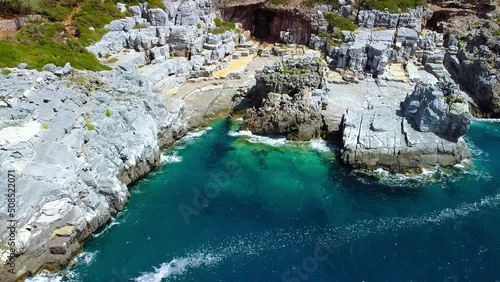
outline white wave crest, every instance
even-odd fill
[[[25,281],[28,282],[62,282],[64,278],[69,276],[68,275],[56,274],[51,273],[47,271],[45,271],[41,273],[34,277],[27,278]]]
[[[156,268],[154,272],[145,273],[138,277],[133,280],[140,282],[159,282],[167,278],[172,277],[183,274],[187,270],[190,268],[196,268],[202,266],[207,266],[215,264],[221,261],[223,257],[209,254],[198,253],[191,256],[180,258],[176,258],[169,262],[161,264],[160,267]]]
[[[267,145],[274,147],[277,147],[284,146],[293,142],[288,140],[284,137],[276,137],[266,136],[254,135],[252,132],[248,131],[241,131],[233,132],[235,131],[227,133],[231,136],[236,137],[247,137],[247,140],[252,143],[259,143]]]
[[[86,265],[90,265],[95,259],[95,258],[99,252],[100,251],[90,252],[85,252],[85,251],[81,253],[75,258],[75,264],[77,263],[81,263]]]
[[[82,281],[77,272],[71,270],[67,270],[69,271],[64,271],[55,273],[47,272],[49,271],[44,271],[40,273],[36,276],[32,277],[26,279],[27,282],[60,282],[64,281],[77,282]],[[86,252],[84,251],[77,256],[74,260],[74,264],[79,264],[90,265],[95,259],[99,251],[93,252]]]
[[[110,223],[106,225],[103,230],[99,232],[94,234],[94,235],[92,236],[96,238],[101,236],[109,231],[113,226],[118,225],[122,223],[115,218],[112,218]]]
[[[202,136],[209,131],[212,130],[212,127],[207,127],[200,130],[197,130],[189,132],[182,138],[181,137],[181,141],[186,142],[196,139]]]
[[[174,153],[166,154],[165,153],[161,155],[160,160],[160,161],[162,164],[173,163],[178,163],[182,162],[183,158],[182,157],[177,155],[179,153],[175,152]]]
[[[473,121],[488,123],[500,123],[500,119],[496,118],[489,119],[487,118],[472,118]]]
[[[311,149],[315,150],[322,153],[325,152],[332,152],[333,150],[333,146],[326,141],[321,139],[317,139],[309,141],[309,145]]]

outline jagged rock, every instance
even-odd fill
[[[409,9],[408,13],[396,14],[391,14],[386,12],[382,12],[377,10],[360,10],[358,14],[358,24],[363,27],[373,28],[375,27],[398,28],[405,27],[413,29],[417,32],[421,32],[421,25],[423,17],[428,14],[428,8],[418,7],[415,9]]]
[[[327,40],[318,36],[314,35],[312,35],[310,40],[309,45],[312,49],[319,50],[325,49]]]
[[[128,31],[132,29],[135,25],[136,23],[135,19],[131,17],[127,17],[127,18],[115,20],[108,24],[104,26],[104,28],[110,31]]]
[[[262,107],[258,110],[248,110],[244,118],[244,122],[242,129],[251,131],[255,134],[266,135],[283,135],[292,140],[310,140],[316,138],[320,138],[322,133],[322,119],[319,109],[310,107],[310,101],[311,97],[310,93],[304,92],[298,93],[292,96],[286,94],[272,93],[267,94],[266,99]]]
[[[452,140],[456,140],[467,132],[470,122],[467,105],[465,101],[451,101],[458,99],[452,95],[450,87],[440,83],[441,88],[432,84],[420,83],[416,85],[414,92],[408,95],[404,102],[404,114],[409,120],[413,124],[422,132],[433,132],[445,138]],[[447,99],[442,91],[450,92]]]
[[[496,24],[488,24],[478,30],[471,30],[466,41],[458,44],[454,38],[447,40],[460,48],[459,50],[450,48],[445,58],[444,64],[454,79],[466,90],[470,93],[475,103],[479,108],[476,113],[476,115],[487,117],[500,117],[500,85],[499,81],[500,73],[500,65],[499,61],[500,55],[500,44],[498,38],[492,34],[500,27]]]
[[[135,16],[141,17],[142,15],[142,11],[140,7],[138,6],[130,6],[128,9],[128,10],[133,17],[137,17]]]
[[[147,18],[149,22],[152,26],[166,26],[168,22],[168,16],[166,12],[162,9],[158,8],[153,8],[155,9],[149,9],[147,12]]]
[[[154,27],[150,27],[150,28],[138,30],[134,30],[128,33],[129,36],[127,40],[127,47],[137,50],[148,50],[159,44],[159,38],[155,35],[157,35],[157,29]]]
[[[190,1],[185,1],[179,6],[178,11],[178,16],[176,19],[176,24],[179,25],[184,25],[186,26],[195,25],[200,21],[200,17],[199,12],[197,8],[197,4],[193,1],[189,0]]]
[[[350,35],[346,34],[344,37],[346,42],[339,47],[331,48],[327,53],[329,63],[337,68],[343,68],[347,67],[352,71],[367,71],[374,74],[382,74],[389,59],[390,48],[394,36],[395,30],[373,30],[361,29]],[[350,63],[346,65],[348,61]]]
[[[283,135],[292,140],[308,140],[321,137],[323,125],[320,111],[325,105],[325,91],[319,89],[325,88],[324,76],[326,64],[313,57],[306,57],[302,59],[286,59],[282,62],[266,67],[262,71],[258,71],[255,76],[257,81],[256,90],[252,95],[254,108],[247,110],[242,128],[251,131],[256,134],[269,135]]]
[[[109,53],[114,53],[122,51],[126,47],[128,46],[128,34],[122,30],[118,32],[109,32],[104,35],[100,41],[93,45],[87,48],[88,51],[94,54],[99,57],[103,57],[105,55]]]
[[[45,65],[42,69],[44,71],[52,72],[53,73],[57,70],[57,66],[54,64],[49,64]]]
[[[120,11],[121,13],[125,13],[127,10],[127,5],[123,3],[119,2],[115,4],[117,5],[116,6]]]
[[[170,56],[170,49],[168,45],[164,46],[163,46],[152,49],[150,55],[151,53],[151,57],[152,63],[157,63],[162,62],[169,58]]]
[[[344,115],[342,123],[343,146],[341,152],[341,158],[344,163],[356,169],[374,170],[380,168],[385,169],[393,173],[419,173],[424,168],[432,168],[438,165],[445,167],[451,167],[471,158],[471,154],[462,138],[457,141],[449,141],[430,132],[419,132],[412,127],[405,118],[399,116],[394,112],[379,108],[375,110],[348,110]]]
[[[18,235],[16,274],[29,275],[36,272],[44,264],[56,263],[63,268],[81,248],[80,243],[124,206],[129,196],[127,185],[143,176],[160,162],[160,147],[164,144],[160,136],[175,136],[185,125],[179,121],[183,105],[174,99],[169,102],[159,93],[152,90],[150,81],[134,72],[134,68],[120,67],[113,71],[105,71],[98,73],[74,71],[69,64],[62,68],[51,65],[45,66],[43,72],[16,68],[16,75],[0,76],[0,92],[6,95],[12,108],[0,108],[1,131],[0,136],[2,169],[13,169],[18,177],[19,211],[16,215]],[[23,120],[10,120],[10,111],[27,109]],[[6,221],[0,221],[0,240],[4,243],[7,235]],[[5,268],[0,268],[2,279],[6,281],[14,281],[16,277],[10,275]],[[3,258],[10,250],[2,244],[0,254]],[[0,180],[6,181],[6,173],[0,173]],[[31,105],[36,106],[36,111],[30,111]]]

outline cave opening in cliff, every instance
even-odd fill
[[[312,31],[310,19],[305,15],[294,13],[284,10],[278,10],[263,6],[259,4],[255,5],[244,5],[231,7],[227,7],[222,10],[222,17],[227,21],[241,23],[245,30],[249,30],[254,38],[263,41],[270,43],[274,43],[280,41],[280,34],[282,31],[290,33],[288,37],[294,39],[289,43],[303,44],[307,44]]]
[[[271,41],[275,40],[271,35],[271,25],[272,25],[275,14],[274,12],[259,9],[255,11],[254,16],[254,28],[253,35],[257,38],[264,41]]]
[[[450,15],[444,11],[435,11],[432,15],[430,19],[428,19],[425,25],[427,29],[436,31],[439,30],[441,21],[442,22],[444,22],[450,18]]]

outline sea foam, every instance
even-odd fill
[[[182,142],[188,142],[196,139],[202,136],[211,130],[212,130],[212,127],[207,127],[200,130],[191,131],[186,134],[186,135],[179,140]]]
[[[187,270],[191,268],[196,268],[202,266],[207,266],[215,264],[221,261],[222,257],[209,254],[198,253],[193,255],[185,257],[180,258],[176,258],[167,263],[163,263],[157,268],[152,272],[144,273],[140,276],[134,279],[135,281],[142,282],[159,282],[166,279],[176,276],[181,275]]]
[[[160,158],[160,162],[163,164],[172,163],[178,163],[182,162],[183,158],[182,157],[177,155],[179,153],[175,151],[176,152],[170,153],[163,153]]]
[[[288,140],[284,137],[265,136],[255,135],[249,131],[233,131],[228,133],[230,136],[237,137],[246,137],[247,139],[250,143],[259,143],[275,147],[282,146],[284,146],[293,142]]]

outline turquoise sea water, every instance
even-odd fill
[[[118,217],[89,241],[71,269],[55,275],[42,275],[32,280],[71,281],[383,281],[498,281],[500,277],[500,165],[500,124],[474,122],[466,138],[475,158],[473,170],[456,169],[445,173],[432,171],[413,179],[394,176],[380,179],[360,176],[343,168],[333,156],[330,148],[320,141],[299,144],[277,139],[257,137],[237,132],[237,126],[224,119],[216,122],[207,130],[191,134],[176,146],[164,153],[165,165],[132,188],[130,202]]]

